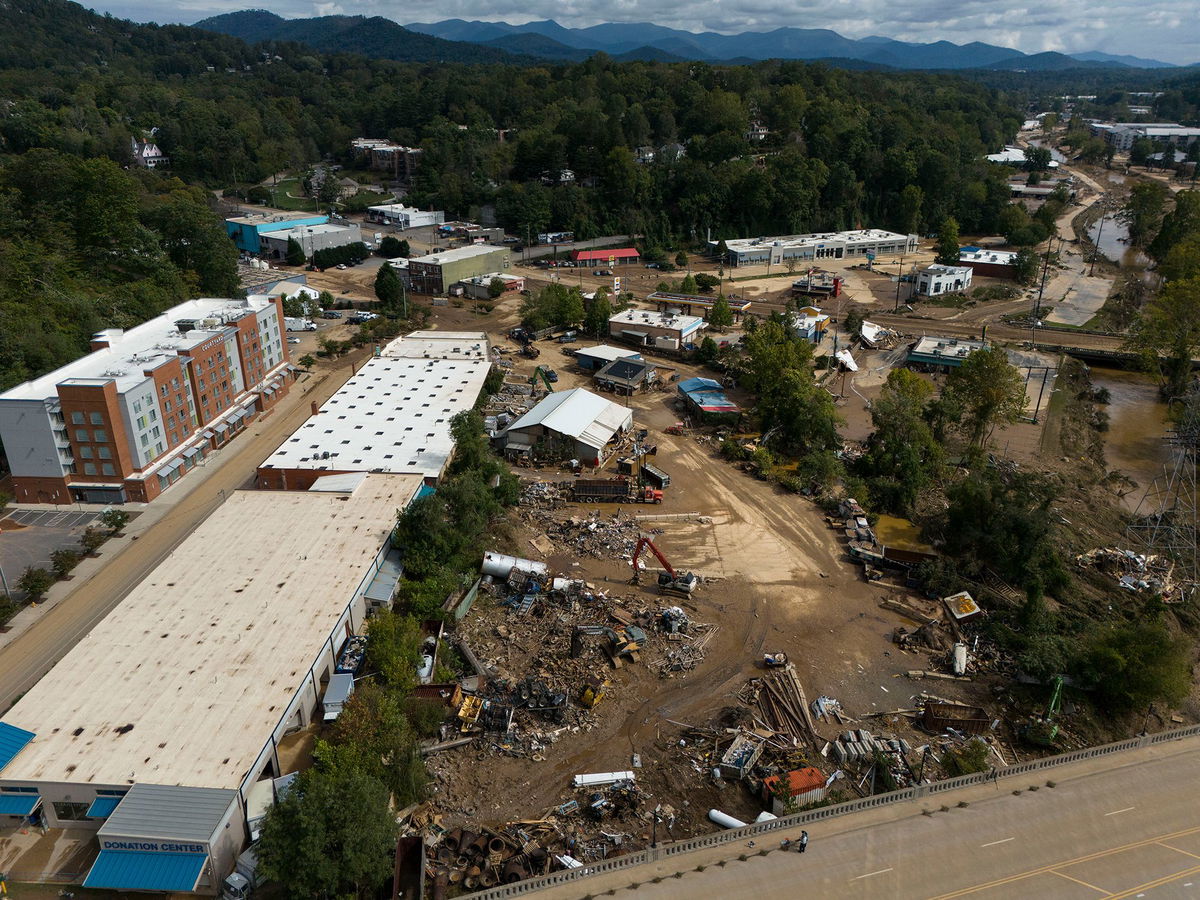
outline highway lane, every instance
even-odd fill
[[[161,518],[72,591],[0,652],[0,710],[6,710],[100,621],[169,553],[218,506],[229,492],[245,486],[253,477],[259,463],[310,415],[310,401],[323,402],[351,376],[352,367],[371,355],[368,349],[344,358],[291,387],[288,395],[268,416],[251,424],[247,432],[236,439],[208,463],[218,470],[191,474],[172,489],[186,492]],[[191,486],[187,478],[199,478]]]
[[[1072,898],[1200,898],[1200,739],[1188,739],[1055,769],[814,824],[807,854],[778,851],[778,838],[764,838],[751,848],[741,841],[531,894],[540,899],[597,896],[612,888],[616,897],[637,895],[638,900],[714,897],[732,900],[770,896],[829,898],[986,898],[996,900],[1039,897]]]

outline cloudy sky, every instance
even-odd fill
[[[649,22],[690,31],[765,31],[784,26],[833,29],[853,39],[878,34],[902,40],[928,42],[944,39],[961,44],[976,40],[1029,52],[1098,50],[1153,58],[1179,64],[1200,63],[1200,21],[1195,0],[924,0],[696,0],[611,0],[602,4],[589,0],[318,0],[173,0],[107,0],[98,3],[82,0],[86,6],[138,21],[191,23],[214,14],[249,8],[266,8],[288,18],[340,13],[387,16],[401,23],[438,21],[453,18],[505,21],[516,24],[549,18],[569,27],[584,27],[602,22]]]

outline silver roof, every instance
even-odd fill
[[[135,837],[208,843],[237,796],[236,790],[137,783],[133,785],[98,833],[99,837]]]

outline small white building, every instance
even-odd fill
[[[701,332],[708,326],[702,317],[679,314],[671,311],[656,311],[632,308],[616,314],[609,319],[609,333],[611,337],[639,346],[649,346],[660,349],[677,350],[697,342]]]
[[[409,207],[399,204],[387,204],[368,207],[366,217],[368,221],[380,224],[391,225],[401,229],[406,229],[444,224],[445,218],[444,211],[427,211]]]
[[[964,291],[970,287],[974,270],[968,266],[949,266],[941,264],[933,264],[918,273],[916,293],[920,295],[931,297]]]
[[[630,410],[583,388],[550,393],[536,406],[518,419],[501,436],[506,454],[512,457],[537,454],[547,456],[559,453],[563,459],[574,458],[589,466],[599,465],[609,454],[608,446],[632,428],[632,414]]]

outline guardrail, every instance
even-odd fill
[[[584,879],[592,875],[633,867],[701,849],[740,841],[780,830],[789,829],[872,808],[915,800],[964,787],[1022,775],[1080,761],[1200,735],[1199,724],[1052,756],[1004,768],[911,787],[734,829],[726,830],[569,869],[465,895],[461,900],[501,900]]]

